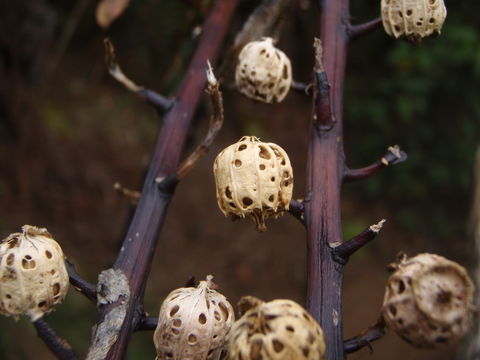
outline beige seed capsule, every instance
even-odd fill
[[[274,46],[272,38],[265,37],[260,41],[254,41],[249,43],[244,46],[239,55],[239,59],[235,74],[236,84],[240,92],[250,98],[267,103],[280,102],[285,98],[290,88],[292,80],[291,67],[290,61],[286,55]]]
[[[211,281],[213,277],[209,274],[206,281],[201,281],[197,287],[180,288],[171,292],[163,302],[160,310],[158,323],[154,335],[154,341],[158,360],[218,360],[224,347],[226,336],[231,327],[234,320],[234,315],[232,307],[225,297],[214,289],[215,284]]]
[[[63,252],[58,244],[46,229],[28,225],[24,225],[21,233],[14,233],[10,235],[0,243],[0,313],[10,316],[28,315],[31,320],[35,321],[54,309],[54,306],[63,300],[68,290],[69,278],[65,267]]]
[[[282,360],[300,359],[309,360],[325,360],[325,344],[322,329],[307,311],[294,301],[283,299],[279,299],[267,302],[251,297],[243,297],[239,304],[239,308],[246,310],[242,317],[234,323],[228,338],[227,352],[229,360],[255,360],[259,359]]]
[[[405,38],[414,43],[419,43],[422,38],[439,35],[447,13],[443,0],[381,0],[381,14],[384,28],[387,34],[396,38]]]
[[[217,157],[214,164],[214,172],[216,184],[216,192],[218,205],[224,215],[233,218],[243,218],[247,216],[251,217],[255,222],[259,231],[266,231],[265,219],[281,215],[283,210],[288,210],[292,196],[293,186],[293,172],[287,153],[279,146],[272,143],[265,143],[252,136],[244,136],[236,143],[223,150]]]
[[[388,327],[392,329],[407,342],[417,347],[430,348],[452,344],[464,335],[468,330],[472,322],[473,306],[472,302],[473,294],[473,285],[465,269],[456,263],[438,255],[424,253],[409,259],[404,259],[396,265],[397,269],[390,278],[387,285],[382,312],[383,316]]]

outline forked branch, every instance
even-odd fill
[[[404,162],[409,158],[406,153],[400,149],[399,145],[396,145],[388,147],[387,152],[384,156],[371,165],[366,167],[357,169],[353,169],[345,168],[344,181],[351,181],[363,179],[371,176],[375,174],[380,170],[386,167]]]
[[[110,75],[127,88],[156,109],[161,114],[167,112],[173,105],[174,101],[163,96],[151,90],[145,88],[136,84],[125,75],[118,64],[115,53],[115,50],[111,41],[107,37],[104,41],[105,49],[105,59]]]
[[[38,337],[42,339],[48,347],[55,355],[58,359],[63,360],[79,360],[79,359],[67,341],[57,336],[53,329],[49,326],[43,318],[41,318],[33,322],[36,329]]]

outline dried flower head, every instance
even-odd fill
[[[248,97],[257,100],[268,103],[277,102],[281,102],[287,94],[290,88],[292,80],[291,67],[290,61],[287,56],[273,45],[272,38],[265,37],[260,41],[250,42],[244,46],[239,55],[239,61],[237,66],[235,75],[237,88],[242,93]]]
[[[385,31],[391,36],[398,38],[405,38],[414,43],[419,43],[422,38],[439,35],[447,13],[443,0],[381,0],[381,15]]]
[[[265,302],[252,297],[243,297],[239,304],[239,308],[245,311],[242,317],[235,322],[228,337],[227,353],[230,360],[255,360],[260,359],[283,360],[297,359],[316,360],[325,359],[325,344],[322,329],[309,313],[294,301],[282,299]]]
[[[473,285],[465,269],[456,263],[437,255],[424,253],[409,259],[403,258],[396,266],[396,270],[389,279],[386,290],[382,312],[385,321],[388,327],[394,330],[398,335],[411,344],[417,347],[431,348],[453,343],[467,332],[471,324],[473,307],[472,303],[473,291]]]
[[[264,143],[252,136],[244,136],[236,143],[223,150],[217,157],[214,164],[214,172],[216,183],[217,202],[221,210],[225,215],[234,218],[249,216],[253,218],[259,231],[266,231],[265,219],[279,216],[283,210],[288,210],[293,191],[293,174],[291,165],[287,154],[280,146],[272,143]]]
[[[46,229],[28,225],[24,225],[21,233],[14,233],[10,235],[0,243],[0,312],[5,315],[10,316],[28,315],[33,322],[53,310],[55,305],[61,302],[67,294],[69,279],[65,266],[63,252],[58,244]]]
[[[206,281],[201,281],[197,287],[180,288],[171,292],[163,302],[160,310],[158,324],[154,334],[154,343],[156,348],[158,360],[218,360],[225,345],[225,338],[234,320],[233,308],[223,295],[215,290],[215,284],[211,281],[213,277],[209,274]]]

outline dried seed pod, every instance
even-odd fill
[[[239,308],[248,309],[239,320],[235,322],[228,337],[227,351],[229,360],[252,360],[263,359],[280,360],[303,359],[320,360],[325,359],[325,344],[322,329],[309,313],[294,301],[282,299],[265,302],[252,297],[243,297],[239,304]]]
[[[10,235],[0,243],[0,313],[10,316],[28,315],[33,322],[53,310],[54,306],[62,301],[66,295],[69,283],[69,278],[65,267],[63,252],[58,244],[46,229],[28,225],[24,225],[21,233],[14,233]]]
[[[389,279],[386,290],[382,312],[383,316],[388,327],[394,330],[398,335],[411,344],[417,347],[431,348],[453,343],[466,333],[471,325],[473,306],[472,302],[473,290],[473,285],[465,269],[456,263],[437,255],[424,253],[409,259],[403,259],[396,266],[396,270]]]
[[[391,36],[398,38],[405,38],[414,43],[419,43],[422,38],[439,35],[447,13],[443,0],[381,0],[381,15],[385,31]]]
[[[242,93],[248,97],[257,100],[268,103],[277,102],[281,102],[287,94],[290,88],[292,80],[291,67],[290,61],[287,56],[273,45],[272,38],[267,37],[259,41],[254,41],[249,43],[244,46],[239,55],[239,61],[237,66],[235,75],[237,88]]]
[[[283,210],[288,210],[293,190],[293,173],[288,156],[284,150],[276,144],[260,142],[255,136],[244,136],[236,143],[223,150],[215,160],[214,167],[217,201],[222,212],[227,216],[234,218],[249,216],[253,218],[259,231],[266,231],[265,218],[279,216]]]
[[[215,284],[211,281],[213,277],[209,274],[206,281],[201,281],[197,287],[180,288],[171,292],[163,302],[160,310],[158,323],[153,337],[158,360],[218,360],[225,345],[225,338],[234,320],[233,308],[223,295],[214,290]]]

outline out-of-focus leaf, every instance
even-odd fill
[[[121,15],[129,4],[129,0],[101,0],[98,5],[96,11],[96,18],[98,25],[103,28],[107,28],[113,21]]]

